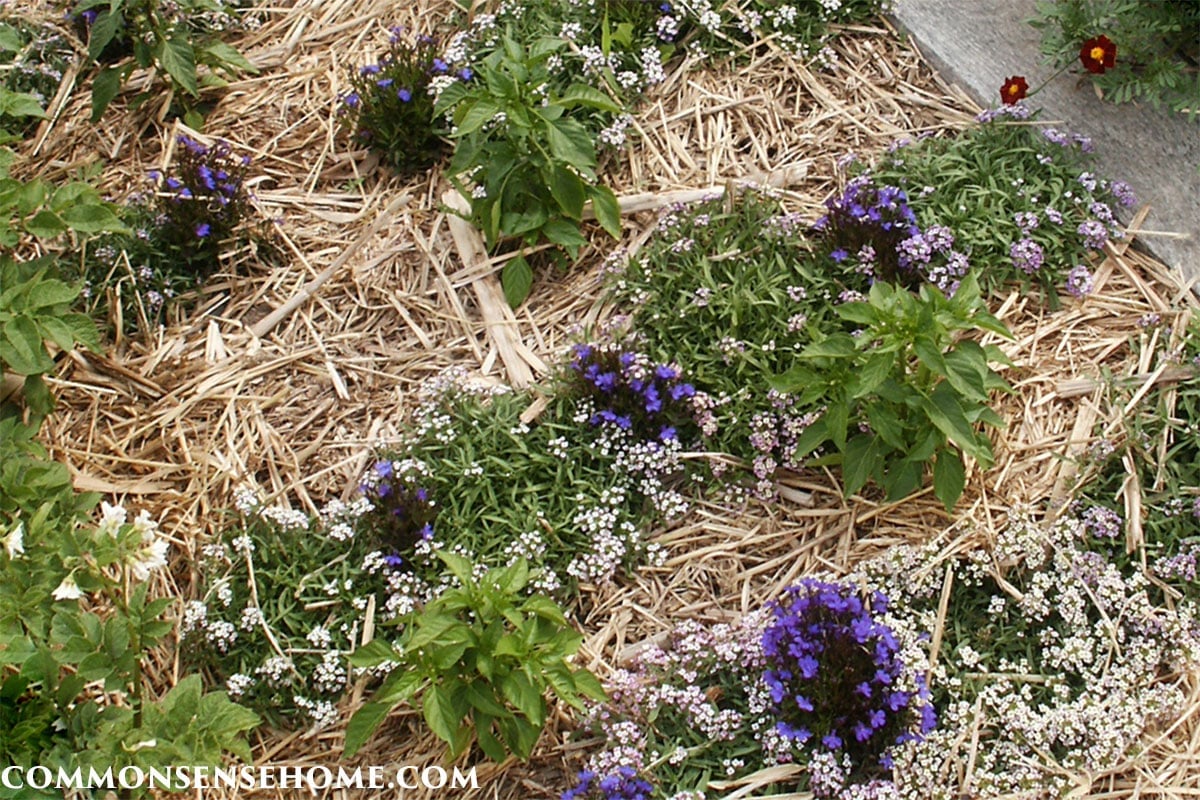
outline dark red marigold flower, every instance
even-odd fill
[[[1080,58],[1083,65],[1090,73],[1101,74],[1115,65],[1116,54],[1117,50],[1116,45],[1103,34],[1084,42],[1080,51]]]
[[[1026,79],[1022,76],[1011,76],[1005,81],[1000,90],[1002,102],[1007,105],[1014,104],[1027,96],[1028,86]]]

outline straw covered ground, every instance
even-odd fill
[[[615,243],[597,230],[581,263],[569,273],[541,272],[528,303],[511,313],[498,293],[497,265],[480,256],[472,233],[441,206],[448,186],[438,169],[407,181],[395,177],[368,152],[352,150],[337,128],[336,100],[351,70],[378,57],[393,23],[436,34],[453,7],[449,0],[419,0],[412,6],[377,0],[298,0],[266,9],[262,28],[233,42],[262,72],[231,84],[207,119],[203,136],[220,137],[254,158],[254,189],[262,218],[275,220],[281,250],[272,269],[254,265],[248,253],[237,270],[210,280],[192,311],[149,337],[121,338],[103,354],[76,352],[55,383],[60,405],[44,431],[55,457],[69,464],[79,488],[104,492],[161,519],[174,544],[173,568],[157,590],[192,596],[192,556],[222,529],[235,487],[245,483],[308,512],[334,496],[350,497],[375,445],[399,430],[420,382],[452,364],[499,382],[524,383],[546,375],[579,328],[612,314],[603,297],[599,264]],[[1061,499],[1074,481],[1064,456],[1086,447],[1096,421],[1106,419],[1119,437],[1122,415],[1089,380],[1103,369],[1150,383],[1169,377],[1136,360],[1131,342],[1148,335],[1137,320],[1152,311],[1181,331],[1192,300],[1168,269],[1134,247],[1111,248],[1097,270],[1095,295],[1051,314],[1015,289],[997,310],[1017,338],[1001,344],[1017,365],[1005,374],[1018,391],[998,401],[1009,426],[997,435],[997,468],[973,475],[953,519],[929,491],[893,505],[843,497],[833,476],[814,472],[788,478],[782,502],[738,512],[705,503],[660,538],[670,553],[666,564],[604,591],[586,591],[578,609],[586,640],[580,661],[602,675],[640,641],[660,635],[681,618],[718,620],[750,610],[807,571],[841,570],[894,544],[940,538],[948,558],[972,541],[993,537],[1011,509]],[[637,117],[635,142],[602,172],[628,208],[622,245],[636,248],[654,225],[653,206],[688,193],[755,179],[779,184],[789,205],[811,218],[835,186],[835,161],[849,150],[872,156],[898,136],[966,125],[979,109],[943,83],[893,29],[857,27],[836,39],[837,67],[816,72],[768,45],[736,62],[678,63]],[[178,123],[158,127],[166,106],[125,107],[123,94],[100,125],[88,124],[89,96],[78,86],[56,98],[50,119],[27,144],[42,177],[62,176],[100,157],[108,161],[106,191],[118,198],[140,186],[147,170],[169,163]],[[1200,678],[1193,676],[1190,711],[1113,775],[1079,777],[1080,797],[1187,797],[1200,785]],[[478,798],[557,797],[579,766],[581,745],[569,742],[565,715],[551,721],[531,763],[480,767]],[[411,713],[395,715],[357,759],[365,764],[439,763],[444,749]],[[255,760],[273,764],[336,763],[343,733],[257,733]],[[167,688],[180,676],[180,664],[163,656],[153,682]]]

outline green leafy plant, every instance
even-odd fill
[[[174,598],[150,598],[147,581],[152,572],[165,567],[169,543],[145,512],[128,522],[125,509],[105,504],[98,526],[87,521],[98,496],[74,494],[66,468],[47,460],[32,439],[34,429],[12,418],[0,421],[2,448],[0,523],[4,547],[0,552],[0,580],[7,589],[0,598],[0,696],[4,696],[3,717],[13,725],[0,736],[0,751],[8,762],[21,766],[112,769],[131,766],[159,768],[180,763],[220,763],[224,751],[250,758],[243,733],[258,724],[255,714],[230,702],[222,692],[201,696],[198,676],[183,680],[157,702],[147,696],[145,666],[149,655],[175,627],[165,616]],[[27,786],[10,797],[33,796]]]
[[[95,350],[100,346],[96,325],[87,316],[71,311],[80,293],[79,288],[52,277],[50,260],[43,259],[22,263],[4,255],[0,259],[0,348],[0,371],[23,375],[23,393],[34,427],[53,409],[54,400],[42,376],[55,370],[55,363],[45,343],[49,342],[62,351],[68,351],[79,345]]]
[[[29,133],[34,123],[45,117],[44,108],[58,91],[67,67],[74,57],[74,52],[67,38],[54,26],[48,23],[37,24],[18,15],[0,22],[0,134],[0,141],[14,141]]]
[[[102,65],[92,84],[92,120],[97,122],[135,68],[156,67],[167,79],[173,92],[188,106],[198,101],[204,88],[225,86],[226,82],[218,73],[232,77],[242,73],[256,74],[258,69],[235,49],[215,36],[214,17],[226,23],[237,20],[220,0],[183,0],[167,3],[156,0],[79,0],[71,14],[79,20],[86,31],[89,58]],[[193,114],[188,121],[199,123],[200,119]]]
[[[542,39],[527,47],[506,36],[499,47],[479,64],[470,82],[451,84],[440,93],[435,110],[454,119],[450,135],[458,140],[449,171],[452,181],[471,204],[471,220],[481,229],[491,249],[507,238],[517,238],[529,246],[543,239],[576,257],[586,241],[578,229],[589,200],[598,221],[614,238],[620,231],[619,207],[611,190],[599,183],[596,172],[597,158],[594,140],[584,125],[567,112],[579,106],[615,112],[621,109],[605,93],[584,84],[573,84],[560,94],[550,90],[548,60],[566,46],[562,40]],[[522,256],[508,261],[501,277],[507,299],[514,307],[526,298],[533,278],[530,267]]]
[[[581,696],[599,700],[606,696],[596,678],[585,669],[573,669],[567,662],[582,640],[553,601],[538,595],[522,596],[531,574],[524,559],[476,578],[469,560],[444,551],[439,556],[461,585],[425,606],[409,620],[397,647],[376,641],[359,649],[350,659],[358,667],[376,667],[389,661],[398,664],[378,691],[353,717],[347,729],[346,755],[355,754],[393,708],[421,694],[424,717],[433,732],[449,744],[452,757],[462,753],[474,741],[489,758],[499,762],[510,752],[527,760],[545,724],[547,690],[576,709],[582,709]]]
[[[969,274],[950,299],[930,285],[922,286],[918,295],[882,282],[874,284],[866,301],[842,304],[836,311],[843,320],[861,326],[857,336],[839,331],[815,340],[797,356],[797,365],[771,381],[776,390],[797,394],[800,407],[824,407],[823,413],[800,435],[797,456],[831,443],[842,466],[844,491],[849,497],[871,480],[884,487],[890,500],[901,498],[921,487],[926,470],[932,461],[934,491],[949,511],[963,492],[965,477],[963,454],[972,457],[985,469],[993,464],[991,442],[976,425],[1003,427],[1003,421],[988,405],[990,391],[1011,389],[989,366],[990,362],[1009,363],[1001,350],[993,345],[983,346],[957,336],[980,328],[1009,338],[1008,329],[985,309],[976,280]]]
[[[38,179],[20,180],[11,176],[10,170],[16,155],[4,148],[0,153],[0,219],[6,223],[0,227],[0,250],[14,248],[29,236],[44,240],[52,240],[70,231],[84,235],[126,230],[113,204],[103,201],[95,187],[88,182],[86,173],[79,179],[60,185]]]
[[[1200,41],[1196,34],[1200,27],[1200,5],[1190,0],[1162,0],[1148,3],[1129,0],[1038,0],[1037,15],[1028,22],[1041,32],[1041,52],[1046,61],[1056,67],[1066,66],[1081,58],[1081,47],[1101,35],[1111,42],[1116,54],[1110,67],[1083,56],[1083,61],[1106,100],[1117,103],[1145,100],[1156,106],[1164,105],[1200,121]]]

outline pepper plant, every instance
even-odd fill
[[[968,273],[950,298],[928,283],[920,286],[919,295],[884,282],[874,284],[866,301],[841,304],[837,315],[847,323],[863,326],[852,333],[838,331],[815,340],[798,355],[798,364],[770,381],[776,390],[798,394],[798,406],[824,408],[823,414],[802,433],[796,448],[798,458],[828,443],[835,450],[825,459],[842,463],[845,494],[852,495],[872,480],[883,486],[892,501],[919,489],[931,461],[935,493],[949,511],[958,500],[966,483],[963,456],[970,456],[986,469],[995,463],[990,439],[976,426],[1003,427],[1004,421],[988,405],[990,391],[1012,389],[989,365],[993,363],[1011,363],[998,347],[959,338],[964,333],[983,329],[1011,339],[1005,325],[985,309],[974,273]]]

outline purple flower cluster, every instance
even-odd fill
[[[755,454],[752,461],[752,470],[756,480],[755,495],[763,499],[770,499],[774,494],[775,488],[773,478],[778,468],[800,470],[806,458],[797,456],[797,447],[801,436],[820,416],[820,412],[800,409],[796,405],[796,396],[769,390],[770,411],[764,410],[754,415],[750,421],[749,443]]]
[[[652,784],[637,776],[637,770],[628,766],[621,766],[615,773],[599,779],[595,771],[585,770],[577,775],[579,782],[575,787],[564,792],[561,796],[562,800],[589,800],[594,797],[598,800],[650,800],[653,790]]]
[[[1086,265],[1081,264],[1074,267],[1068,274],[1066,281],[1066,290],[1073,296],[1077,298],[1081,298],[1091,293],[1094,288],[1094,282],[1092,274]]]
[[[830,246],[829,256],[836,263],[870,279],[897,280],[911,286],[923,281],[931,282],[951,295],[969,266],[967,257],[954,249],[955,238],[950,229],[937,224],[922,232],[905,190],[891,185],[876,186],[868,175],[861,175],[850,180],[841,196],[829,198],[825,204],[827,211],[812,227]]]
[[[1097,538],[1114,539],[1120,536],[1122,532],[1122,518],[1117,512],[1102,506],[1091,506],[1080,515],[1080,519],[1083,523],[1086,531]]]
[[[1044,252],[1042,247],[1031,238],[1025,237],[1010,245],[1009,253],[1013,266],[1027,274],[1031,275],[1037,272],[1042,266],[1044,262]]]
[[[443,144],[433,116],[433,89],[440,82],[468,81],[473,77],[469,69],[464,68],[453,74],[450,66],[439,54],[438,45],[432,37],[421,35],[407,42],[403,28],[393,27],[389,49],[379,62],[362,66],[350,74],[351,89],[340,96],[341,105],[338,111],[343,127],[351,132],[359,141],[380,152],[393,166],[402,171],[421,169],[433,164],[440,154]]]
[[[158,238],[184,258],[191,265],[206,268],[215,265],[221,243],[231,238],[235,229],[251,212],[251,197],[245,185],[247,170],[251,162],[249,157],[235,158],[228,143],[222,141],[210,147],[185,135],[178,135],[175,170],[167,175],[152,170],[148,175],[156,184],[156,208],[159,225]]]
[[[875,619],[887,611],[888,599],[877,591],[865,602],[858,587],[807,579],[787,590],[784,600],[773,605],[774,619],[763,634],[762,645],[767,664],[764,679],[779,720],[776,727],[781,735],[801,745],[811,741],[819,750],[847,754],[861,769],[890,768],[890,747],[920,738],[934,727],[936,719],[921,675],[906,691],[905,668],[895,631]]]
[[[576,376],[585,396],[593,402],[595,410],[589,421],[593,425],[609,425],[632,432],[643,439],[666,442],[680,439],[681,435],[687,435],[697,424],[697,392],[694,386],[684,380],[680,369],[674,365],[654,364],[644,355],[612,345],[579,344],[573,348],[570,368]]]
[[[415,467],[415,462],[380,459],[368,471],[359,485],[359,493],[371,503],[371,509],[360,518],[360,522],[373,533],[384,556],[384,562],[392,569],[405,569],[414,547],[419,542],[432,540],[434,535],[432,522],[436,514],[436,505],[429,490],[418,484],[423,472]]]

